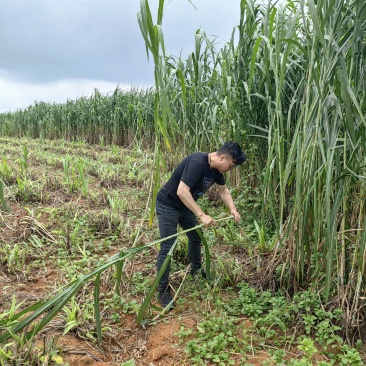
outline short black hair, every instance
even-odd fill
[[[229,155],[233,160],[235,164],[235,165],[239,165],[245,162],[247,158],[245,153],[241,150],[241,147],[235,142],[229,141],[222,145],[221,148],[216,152],[219,154]]]

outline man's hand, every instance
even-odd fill
[[[229,190],[226,185],[218,185],[219,195],[220,193],[221,198],[226,206],[230,211],[234,219],[237,224],[240,223],[240,215],[237,211],[231,195]]]
[[[231,214],[233,217],[236,223],[239,224],[241,219],[240,215],[236,210],[233,210],[232,209]]]
[[[204,214],[202,214],[199,218],[200,222],[206,226],[206,227],[213,226],[215,224],[214,220],[211,216]]]

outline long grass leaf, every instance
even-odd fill
[[[197,232],[201,238],[202,244],[204,245],[205,251],[205,264],[206,276],[207,280],[211,280],[210,263],[211,263],[210,258],[210,254],[209,247],[207,241],[204,236],[201,230],[197,229]]]
[[[100,309],[99,301],[100,283],[100,273],[98,273],[95,280],[94,287],[94,310],[96,323],[96,327],[98,343],[101,344],[102,342],[102,333],[101,326]]]
[[[156,277],[141,306],[137,317],[137,323],[141,325],[143,322],[143,317],[147,311],[148,307],[151,302],[155,292],[160,280],[164,273],[167,267],[170,262],[172,255],[178,241],[178,239],[176,239],[170,249],[161,267],[158,272],[157,277]]]

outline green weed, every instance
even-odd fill
[[[237,353],[245,353],[245,350],[250,348],[246,340],[238,337],[235,318],[228,317],[221,313],[218,317],[213,317],[202,322],[197,325],[197,331],[195,335],[195,339],[186,341],[187,336],[191,334],[183,326],[177,334],[182,340],[185,345],[185,351],[189,360],[195,365],[200,365],[210,361],[218,364],[219,365],[235,365],[235,360],[231,357]]]

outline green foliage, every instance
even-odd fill
[[[353,348],[347,345],[343,345],[345,346],[342,346],[341,351],[344,353],[339,356],[339,365],[342,366],[348,365],[357,366],[361,366],[364,364],[361,359],[359,352]]]
[[[0,344],[0,364],[5,366],[10,365],[19,365],[30,366],[42,364],[43,365],[59,365],[68,366],[68,364],[64,362],[61,356],[61,351],[55,344],[55,339],[53,338],[49,341],[46,342],[46,337],[44,340],[44,347],[36,346],[30,342],[27,341],[23,338],[18,338],[6,344]]]
[[[3,182],[6,183],[6,182],[11,183],[14,179],[14,175],[13,171],[10,167],[5,157],[3,157],[0,166],[0,175],[1,177]]]
[[[29,254],[29,248],[27,243],[23,242],[19,243],[16,243],[13,245],[6,243],[4,246],[0,248],[0,252],[2,256],[2,261],[7,265],[9,272],[14,273],[23,269],[25,265],[27,258]]]
[[[84,195],[87,195],[88,191],[89,182],[89,178],[87,174],[85,172],[85,167],[83,162],[82,161],[78,161],[76,166],[77,168],[81,188]]]
[[[318,352],[314,345],[314,340],[320,345],[323,353],[333,357],[335,348],[343,347],[343,340],[338,334],[341,329],[339,325],[341,321],[343,313],[339,308],[332,311],[325,311],[319,296],[311,291],[305,291],[295,294],[292,300],[278,294],[274,297],[267,291],[263,291],[259,292],[252,288],[245,282],[238,283],[239,290],[234,299],[224,306],[227,310],[229,314],[235,315],[244,314],[254,321],[255,326],[261,336],[271,341],[279,347],[283,344],[288,343],[294,343],[296,334],[287,335],[288,331],[294,328],[298,330],[300,336],[303,330],[307,336],[300,341],[299,347],[305,354],[305,360],[298,362],[309,362],[314,352]],[[353,350],[349,352],[349,357],[352,358],[352,352],[357,350]]]
[[[63,313],[65,314],[63,317],[65,321],[65,328],[63,334],[64,335],[75,328],[79,325],[78,314],[80,314],[80,309],[79,305],[75,302],[75,297],[71,297],[70,305],[63,308]]]
[[[120,366],[135,366],[135,361],[132,359],[128,361],[121,364]]]
[[[21,154],[19,159],[20,167],[20,171],[22,176],[25,176],[27,171],[28,166],[27,162],[28,158],[28,150],[26,145],[23,146],[22,154]]]
[[[11,359],[12,353],[11,348],[10,350],[9,344],[5,344],[7,345],[0,345],[0,358],[1,364],[6,364],[4,363]]]
[[[298,347],[300,350],[304,352],[306,361],[310,361],[315,353],[317,353],[317,349],[314,345],[314,341],[308,338],[303,338],[303,339]]]
[[[131,289],[132,293],[136,294],[140,293],[144,293],[148,290],[151,280],[149,277],[145,275],[141,272],[134,272],[132,275],[132,285]]]
[[[64,184],[66,185],[68,192],[72,193],[72,192],[76,191],[79,187],[79,182],[76,175],[75,168],[76,167],[71,166],[71,157],[68,155],[66,155],[62,162],[63,163],[64,179]]]
[[[15,196],[18,201],[21,202],[21,201],[26,202],[41,202],[42,200],[42,188],[38,187],[39,186],[34,185],[30,179],[25,177],[24,178],[16,176],[17,188],[17,190]]]
[[[176,334],[183,339],[187,356],[194,365],[201,365],[207,362],[211,361],[220,365],[234,365],[235,361],[231,358],[231,354],[239,352],[245,352],[245,349],[249,349],[249,345],[245,341],[238,338],[236,332],[235,318],[222,316],[212,318],[204,321],[197,325],[197,330],[196,339],[187,341],[185,339],[189,332],[185,331],[184,327]]]
[[[238,284],[239,290],[236,298],[231,301],[227,306],[227,310],[232,314],[242,314],[254,319],[258,318],[261,314],[269,308],[269,302],[272,295],[267,291],[259,293],[254,289],[250,287],[246,282],[242,282]]]
[[[5,200],[4,189],[4,184],[2,179],[0,177],[0,203],[1,211],[6,211],[8,208]]]
[[[112,313],[112,317],[113,321],[117,321],[120,317],[119,313],[121,312],[125,314],[128,313],[132,313],[136,314],[138,310],[139,306],[139,305],[136,300],[132,300],[128,301],[128,299],[119,295],[115,293],[110,293],[108,294],[109,296],[102,302],[105,304],[104,308],[107,309],[111,309]]]
[[[0,115],[0,132],[1,136],[27,137],[49,139],[64,139],[68,141],[86,141],[90,143],[96,143],[122,145],[128,145],[137,137],[139,141],[152,139],[153,122],[152,117],[152,107],[154,96],[152,89],[136,88],[125,90],[117,87],[111,95],[102,95],[97,89],[91,97],[83,97],[76,100],[69,100],[64,104],[37,102],[25,109],[12,113],[4,113]]]

